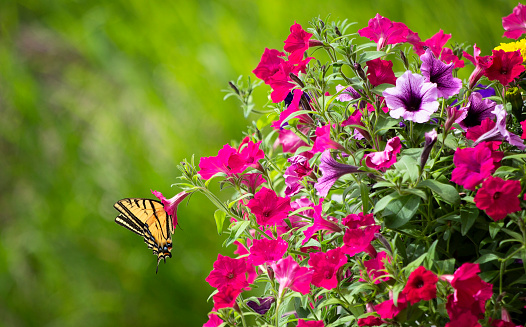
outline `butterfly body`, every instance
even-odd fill
[[[116,217],[115,222],[120,225],[143,237],[144,241],[158,258],[157,263],[157,269],[161,259],[166,260],[166,256],[171,258],[172,242],[172,236],[174,228],[171,216],[167,214],[162,203],[155,200],[139,198],[127,198],[116,202],[113,206],[121,213]]]

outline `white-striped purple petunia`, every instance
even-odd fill
[[[318,180],[314,187],[318,191],[318,195],[325,197],[335,182],[341,177],[346,174],[364,172],[359,170],[359,167],[354,166],[341,163],[338,162],[334,159],[332,157],[329,150],[325,150],[322,155],[320,160],[321,162],[319,166],[322,173],[322,176]]]
[[[421,70],[426,82],[436,83],[437,87],[437,96],[442,97],[446,99],[458,93],[462,86],[462,82],[461,79],[453,77],[453,73],[454,63],[446,64],[439,59],[436,59],[430,48],[428,48],[424,54],[420,58],[422,61]]]
[[[418,74],[414,74],[410,71],[407,71],[396,80],[396,87],[386,89],[383,93],[387,106],[390,110],[390,116],[394,118],[401,118],[418,123],[423,123],[429,121],[431,115],[438,110],[439,104],[437,100],[437,87],[435,83],[426,82],[424,77]]]

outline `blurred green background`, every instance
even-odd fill
[[[180,190],[170,188],[178,175],[176,165],[184,158],[216,155],[223,144],[241,138],[248,123],[234,99],[222,101],[227,82],[255,68],[265,47],[281,49],[294,20],[306,27],[313,17],[318,16],[359,22],[349,32],[364,27],[377,12],[395,21],[404,22],[423,39],[429,38],[440,29],[453,34],[452,41],[478,44],[486,55],[503,40],[501,18],[511,12],[517,1],[467,1],[445,0],[439,2],[401,1],[244,1],[240,0],[208,1],[79,0],[75,1],[2,0],[0,8],[0,326],[201,326],[207,319],[206,314],[213,306],[205,301],[213,290],[205,281],[218,252],[231,255],[232,249],[220,248],[225,236],[217,236],[213,216],[214,208],[200,195],[193,196],[187,207],[185,201],[178,211],[180,227],[174,234],[174,257],[159,267],[159,275],[155,274],[155,258],[139,237],[114,223],[113,203],[124,197],[152,197],[150,189],[158,190],[170,197]],[[260,97],[266,96],[266,87],[261,87]],[[468,66],[464,75],[469,77],[472,67]]]

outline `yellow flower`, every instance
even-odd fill
[[[503,50],[506,52],[511,52],[515,51],[520,50],[523,58],[523,62],[526,62],[526,39],[522,39],[522,40],[516,42],[506,43],[501,43],[500,46],[494,48],[494,50]]]

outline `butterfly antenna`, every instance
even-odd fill
[[[158,268],[161,258],[159,257],[157,262],[156,275],[158,272]]]

